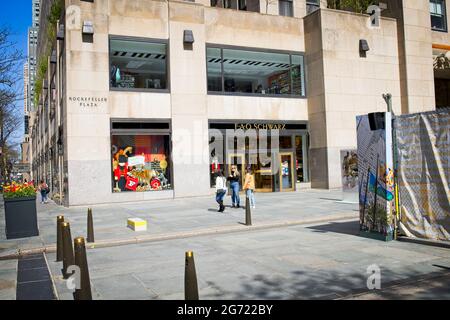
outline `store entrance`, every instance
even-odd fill
[[[250,167],[254,175],[256,192],[282,192],[295,191],[299,183],[309,182],[308,154],[309,144],[309,138],[306,124],[293,122],[272,123],[267,121],[257,121],[253,122],[243,121],[210,121],[210,129],[215,129],[210,132],[211,188],[215,185],[216,172],[222,167],[225,177],[230,175],[232,165],[236,165],[241,175],[241,191],[247,168]],[[261,134],[262,130],[270,131],[275,124],[278,131],[278,144],[272,148],[272,140],[267,133]],[[246,132],[253,128],[255,132],[250,132],[246,138],[238,143],[237,135],[233,135],[237,130]],[[257,139],[256,144],[249,139],[256,131]],[[261,135],[267,137],[267,141],[262,145]]]
[[[294,191],[295,187],[295,183],[294,156],[293,152],[283,152],[279,154],[279,158],[280,168],[278,177],[280,182],[279,184],[281,192]]]

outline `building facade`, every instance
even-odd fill
[[[217,169],[229,170],[230,165],[236,164],[242,173],[249,165],[255,174],[257,192],[293,191],[308,182],[312,188],[341,188],[341,152],[356,148],[356,115],[387,110],[382,94],[391,93],[393,110],[397,114],[433,110],[436,105],[433,51],[437,46],[446,51],[450,42],[447,30],[431,10],[438,1],[389,1],[376,27],[369,15],[327,8],[327,1],[302,0],[284,1],[221,1],[97,0],[91,1],[65,0],[55,31],[58,40],[52,41],[51,56],[43,54],[48,43],[43,32],[39,33],[38,58],[49,62],[32,129],[33,176],[37,179],[45,179],[58,199],[66,206],[211,195]],[[48,23],[45,18],[58,1],[42,1],[40,28],[46,30]],[[279,151],[271,154],[274,144]]]
[[[31,178],[31,171],[32,155],[30,141],[30,128],[34,119],[35,101],[35,95],[34,97],[37,63],[37,45],[39,28],[40,14],[40,0],[32,0],[32,20],[31,25],[28,29],[27,61],[24,65],[24,136],[21,145],[21,155],[22,163],[30,167],[29,172],[24,175],[29,182]]]

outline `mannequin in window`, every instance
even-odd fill
[[[126,177],[128,174],[128,160],[127,156],[123,155],[120,155],[118,165],[114,171],[114,175],[116,183],[116,188],[121,191],[125,191],[126,183]]]

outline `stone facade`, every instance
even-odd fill
[[[42,129],[46,110],[37,111],[38,122],[33,131],[33,152],[38,156],[53,146],[53,153],[34,167],[35,177],[45,177],[51,157],[55,158],[52,169],[57,171],[57,181],[54,192],[63,193],[65,205],[78,205],[198,196],[211,194],[208,166],[204,160],[208,158],[208,121],[212,119],[231,120],[292,121],[307,122],[310,136],[310,166],[312,188],[337,188],[341,185],[340,162],[340,150],[356,147],[356,115],[385,110],[386,105],[381,95],[390,91],[393,97],[393,108],[396,113],[414,112],[434,108],[433,76],[431,46],[432,33],[425,21],[424,7],[415,8],[421,20],[405,19],[405,26],[399,27],[402,19],[382,18],[382,28],[368,28],[368,15],[325,9],[326,3],[321,1],[321,9],[306,16],[306,1],[294,0],[294,17],[278,16],[278,1],[270,1],[266,11],[266,0],[260,0],[260,13],[210,7],[209,1],[99,0],[92,2],[76,0],[65,0],[65,39],[56,45],[61,57],[56,64],[57,103],[53,120],[49,120],[49,130]],[[206,44],[213,44],[304,53],[306,72],[306,98],[290,98],[207,94]],[[170,119],[172,131],[173,190],[153,192],[139,192],[113,193],[111,189],[111,119]],[[169,92],[110,91],[109,36],[135,37],[166,40],[169,48]],[[93,97],[103,101],[93,108],[82,107],[73,97]],[[94,33],[92,41],[84,41],[82,34],[83,21],[93,21]],[[192,30],[195,40],[191,49],[183,45],[183,30]],[[359,39],[367,39],[370,49],[365,58],[360,56]],[[195,148],[186,148],[186,140]],[[414,49],[419,50],[420,56],[416,56]],[[404,70],[417,70],[417,74]]]

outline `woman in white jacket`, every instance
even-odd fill
[[[219,205],[219,209],[218,212],[222,212],[226,209],[223,203],[223,200],[227,192],[227,187],[226,185],[227,181],[226,177],[223,176],[223,172],[219,169],[217,172],[216,183],[216,200]]]

